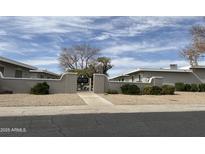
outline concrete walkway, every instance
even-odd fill
[[[90,92],[80,92],[82,93],[77,93],[79,96],[80,97],[84,100],[84,102],[90,106],[107,106],[109,107],[114,105],[109,101],[105,99],[94,93]]]
[[[93,106],[89,105],[75,106],[43,106],[23,107],[0,107],[0,117],[22,116],[29,116],[36,115],[34,116],[47,115],[59,115],[80,114],[86,114],[113,113],[130,113],[151,112],[171,112],[192,111],[205,111],[205,105],[197,104],[193,105],[109,105],[105,105],[97,106],[93,105]]]

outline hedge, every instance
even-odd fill
[[[186,91],[190,92],[188,91],[195,92],[205,92],[205,84],[201,83],[203,84],[196,84],[194,83],[190,84],[186,84],[179,82],[177,83],[175,83],[175,87],[176,91]]]
[[[155,86],[145,86],[142,93],[145,95],[161,95],[162,89],[161,87]]]
[[[161,94],[166,95],[174,95],[175,89],[175,87],[171,85],[163,85],[162,88]]]
[[[178,83],[175,83],[175,87],[176,91],[184,91],[185,90],[185,86],[184,83],[180,82],[176,82]]]
[[[152,87],[150,86],[145,86],[143,90],[142,94],[147,95],[151,95],[151,93]]]
[[[191,91],[194,92],[198,92],[199,90],[198,85],[196,84],[191,84]]]
[[[125,94],[137,95],[140,94],[140,88],[136,85],[135,85],[126,84],[122,86],[121,89],[122,93]]]
[[[184,87],[184,91],[191,91],[191,85],[189,84],[185,84]]]
[[[199,84],[198,87],[199,92],[205,92],[205,84]]]

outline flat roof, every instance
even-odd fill
[[[30,70],[36,69],[38,68],[30,65],[15,61],[16,60],[13,60],[0,56],[0,61],[7,63],[8,63],[22,67],[32,69]]]
[[[44,73],[56,76],[60,76],[60,75],[53,72],[51,72],[46,70],[42,70],[36,69],[38,70],[30,70],[31,73]]]
[[[204,65],[200,65],[198,66],[190,67],[191,69],[194,68],[198,68],[205,69],[205,66]]]
[[[193,72],[191,70],[187,69],[162,69],[148,68],[140,68],[126,73],[125,74],[113,77],[109,78],[112,79],[114,79],[118,77],[124,77],[126,74],[127,76],[134,73],[145,71],[148,72]]]

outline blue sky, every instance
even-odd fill
[[[110,76],[113,76],[127,72],[140,67],[169,67],[169,63],[176,63],[182,67],[187,66],[189,63],[179,56],[178,52],[191,41],[191,37],[189,31],[192,25],[203,24],[204,20],[202,17],[76,17],[0,17],[0,55],[19,61],[45,69],[59,73],[62,71],[59,66],[57,58],[62,47],[69,47],[75,44],[84,43],[88,43],[101,49],[101,53],[99,54],[112,58],[113,69],[109,72]]]

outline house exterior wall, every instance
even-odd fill
[[[0,90],[9,90],[14,92],[12,93],[29,93],[32,87],[38,83],[47,82],[50,87],[50,93],[75,93],[77,90],[77,74],[75,73],[67,73],[62,75],[60,79],[41,79],[23,78],[19,78],[3,77],[1,73],[0,74]]]
[[[52,79],[58,79],[59,77],[54,75],[42,72],[30,72],[30,78],[39,78]]]
[[[201,81],[195,76],[194,76],[192,72],[143,72],[143,78],[149,78],[153,76],[160,76],[164,77],[164,84],[175,84],[176,82],[191,83],[201,83]]]
[[[30,76],[29,71],[29,69],[15,65],[9,64],[10,63],[1,62],[0,60],[0,66],[3,67],[4,67],[4,73],[3,73],[5,77],[15,77],[15,71],[18,70],[22,71],[22,77],[24,78],[28,78]]]
[[[205,69],[199,68],[192,68],[194,74],[200,78],[203,83],[205,83]]]
[[[123,79],[121,78],[124,78],[124,81],[127,82],[131,82],[131,76],[135,77],[134,78],[134,82],[140,81],[139,80],[139,74],[141,77],[141,81],[143,82],[147,82],[149,79],[150,78],[154,76],[160,76],[164,78],[164,84],[175,84],[176,82],[193,83],[201,83],[200,79],[198,78],[203,78],[205,82],[205,71],[203,70],[199,71],[195,74],[198,74],[198,77],[191,72],[166,72],[148,71],[142,71],[131,74],[129,77],[120,77],[111,80],[114,81],[118,81]]]

